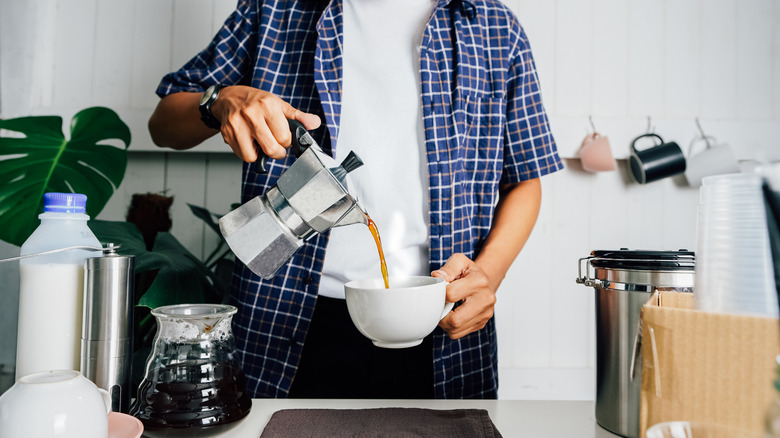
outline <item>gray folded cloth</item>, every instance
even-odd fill
[[[275,412],[264,429],[260,438],[292,438],[301,437],[314,438],[337,437],[369,438],[378,437],[473,438],[500,438],[501,436],[485,409],[467,409],[441,410],[414,408],[378,408],[374,409],[288,409]]]

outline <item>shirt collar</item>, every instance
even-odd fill
[[[475,18],[477,11],[475,4],[470,0],[437,0],[437,7],[444,7],[455,6],[459,7],[464,14],[470,19]]]

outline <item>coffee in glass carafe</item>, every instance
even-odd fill
[[[238,311],[234,306],[210,304],[184,304],[159,307],[152,311],[158,325],[152,351],[146,365],[144,378],[138,388],[137,397],[130,410],[132,414],[144,423],[145,434],[149,436],[204,436],[222,432],[230,428],[249,413],[252,401],[245,391],[245,377],[238,364],[235,355],[235,345],[231,327],[232,316]]]

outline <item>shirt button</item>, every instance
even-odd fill
[[[303,278],[303,284],[307,285],[311,284],[313,280],[312,276],[308,275]]]

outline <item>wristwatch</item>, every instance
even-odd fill
[[[201,113],[201,119],[209,128],[216,129],[220,129],[221,123],[213,114],[211,111],[211,107],[218,97],[220,89],[224,86],[218,83],[211,86],[202,94],[199,104],[199,109]]]

